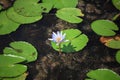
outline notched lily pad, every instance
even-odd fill
[[[112,0],[112,2],[115,7],[120,10],[120,0]]]
[[[117,25],[113,22],[108,20],[98,20],[94,21],[91,25],[92,30],[97,34],[103,36],[114,36],[116,33],[113,31],[118,31],[119,30]]]
[[[80,16],[84,16],[84,15],[81,11],[80,9],[74,8],[64,8],[59,10],[58,10],[56,14],[57,17],[71,23],[79,23],[83,21],[81,17],[80,19]]]
[[[3,52],[5,53],[3,54],[9,55],[10,54],[18,56],[23,57],[27,60],[27,62],[35,61],[37,58],[37,53],[38,55],[37,51],[34,46],[33,47],[30,43],[21,41],[16,41],[18,42],[12,42],[10,43],[10,47],[5,47],[5,48]]]
[[[118,74],[111,70],[107,69],[96,69],[98,70],[93,70],[87,73],[87,76],[92,79],[95,80],[120,80],[120,76]],[[105,77],[108,76],[107,78]]]
[[[11,21],[6,15],[6,11],[4,11],[0,13],[0,35],[3,35],[8,34],[14,31],[16,31],[16,30],[20,25],[21,24]]]
[[[25,58],[17,56],[11,55],[0,55],[0,77],[14,77],[22,74],[27,70],[27,66],[23,65],[17,64],[18,63],[25,61]],[[12,75],[11,73],[12,71]]]
[[[30,1],[24,0],[16,0],[13,6],[15,11],[19,14],[24,16],[27,17],[40,16],[42,12],[49,12],[51,10],[52,6],[53,5],[49,4],[48,5],[45,3],[39,3],[38,4],[39,0],[28,0]]]
[[[7,14],[8,18],[14,21],[15,22],[22,24],[32,23],[37,21],[41,19],[42,17],[42,15],[37,16],[33,17],[27,17],[20,15],[14,11],[13,7],[12,7],[7,10]]]
[[[65,39],[70,41],[66,42],[62,42],[61,45],[62,52],[67,52],[65,53],[74,52],[81,50],[86,46],[88,41],[88,37],[84,34],[82,34],[80,33],[82,32],[77,29],[70,29],[66,30],[62,30],[64,31],[62,32],[66,34],[66,38]],[[55,50],[59,51],[59,49],[58,44],[57,46],[55,42],[51,42],[52,46]]]

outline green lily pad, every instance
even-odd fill
[[[17,56],[11,55],[0,55],[0,77],[13,77],[23,74],[27,69],[27,67],[23,65],[17,64],[18,63],[25,61],[25,58]],[[11,73],[12,73],[12,74],[11,75]]]
[[[12,42],[10,43],[10,47],[6,47],[3,52],[4,52],[5,55],[9,55],[9,54],[18,56],[23,57],[27,60],[27,62],[35,61],[37,58],[37,53],[38,55],[37,51],[34,46],[33,47],[30,43],[21,41],[15,41],[17,42]]]
[[[116,60],[119,64],[120,62],[120,50],[118,50],[115,57],[116,57]]]
[[[7,14],[8,18],[14,21],[15,22],[22,24],[32,23],[37,21],[41,19],[42,17],[42,15],[33,17],[27,17],[20,15],[14,11],[13,7],[12,7],[7,10]]]
[[[120,40],[111,40],[109,41],[105,44],[108,48],[109,47],[115,49],[120,49]]]
[[[16,30],[19,26],[20,24],[17,23],[10,20],[6,15],[6,11],[4,11],[0,13],[0,35],[3,35],[8,34],[14,31],[16,31]]]
[[[0,10],[4,9],[3,8],[0,4]]]
[[[118,74],[111,70],[107,69],[96,69],[98,70],[93,70],[87,73],[87,76],[93,79],[94,80],[120,80],[120,76]]]
[[[71,23],[79,23],[83,21],[79,16],[84,16],[84,14],[82,14],[81,10],[76,8],[64,8],[59,10],[58,10],[56,14],[57,17]]]
[[[1,80],[25,80],[27,75],[25,74],[27,73],[25,73],[21,75],[16,77],[4,78]]]
[[[62,42],[61,44],[61,48],[62,52],[70,53],[71,52],[75,52],[81,50],[86,46],[88,41],[88,37],[84,34],[82,34],[80,33],[82,32],[77,29],[69,29],[67,30],[62,30],[64,31],[62,32],[66,34],[66,38],[65,39],[69,41],[65,42]],[[59,47],[58,44],[57,46],[55,42],[51,42],[53,49],[56,49],[54,50],[59,51]]]
[[[18,76],[22,74],[27,70],[27,66],[19,64],[10,64],[8,65],[7,65],[3,66],[5,65],[0,65],[0,77],[14,77]],[[4,63],[3,62],[3,64],[4,64]]]
[[[25,58],[13,55],[0,55],[0,66],[5,66],[6,65],[19,63],[25,61]]]
[[[24,0],[16,0],[13,6],[15,11],[19,14],[24,16],[27,17],[40,16],[42,12],[49,12],[51,10],[52,6],[53,5],[49,4],[48,5],[45,3],[39,3],[38,4],[39,0],[28,0],[30,1]]]
[[[112,2],[115,7],[120,10],[120,0],[112,0]]]
[[[118,31],[119,30],[117,25],[113,22],[108,20],[98,20],[94,21],[91,25],[92,30],[97,34],[103,36],[114,36],[116,33],[113,31]]]

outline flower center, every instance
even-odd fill
[[[61,37],[57,37],[56,40],[56,42],[60,42],[61,41]]]

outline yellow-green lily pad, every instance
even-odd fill
[[[16,31],[16,30],[20,25],[20,24],[13,21],[9,19],[6,15],[6,11],[4,11],[0,13],[0,35],[3,35],[8,34],[14,31]]]
[[[33,17],[28,17],[20,15],[14,11],[13,7],[12,7],[7,10],[7,14],[8,18],[14,21],[15,22],[22,24],[26,24],[35,22],[41,19],[42,19],[42,15],[37,16]]]

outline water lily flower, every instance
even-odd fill
[[[66,33],[62,34],[62,31],[57,31],[57,33],[53,32],[52,36],[53,37],[48,40],[50,40],[57,43],[58,46],[60,43],[68,41],[69,40],[65,40],[66,34],[64,34]]]

